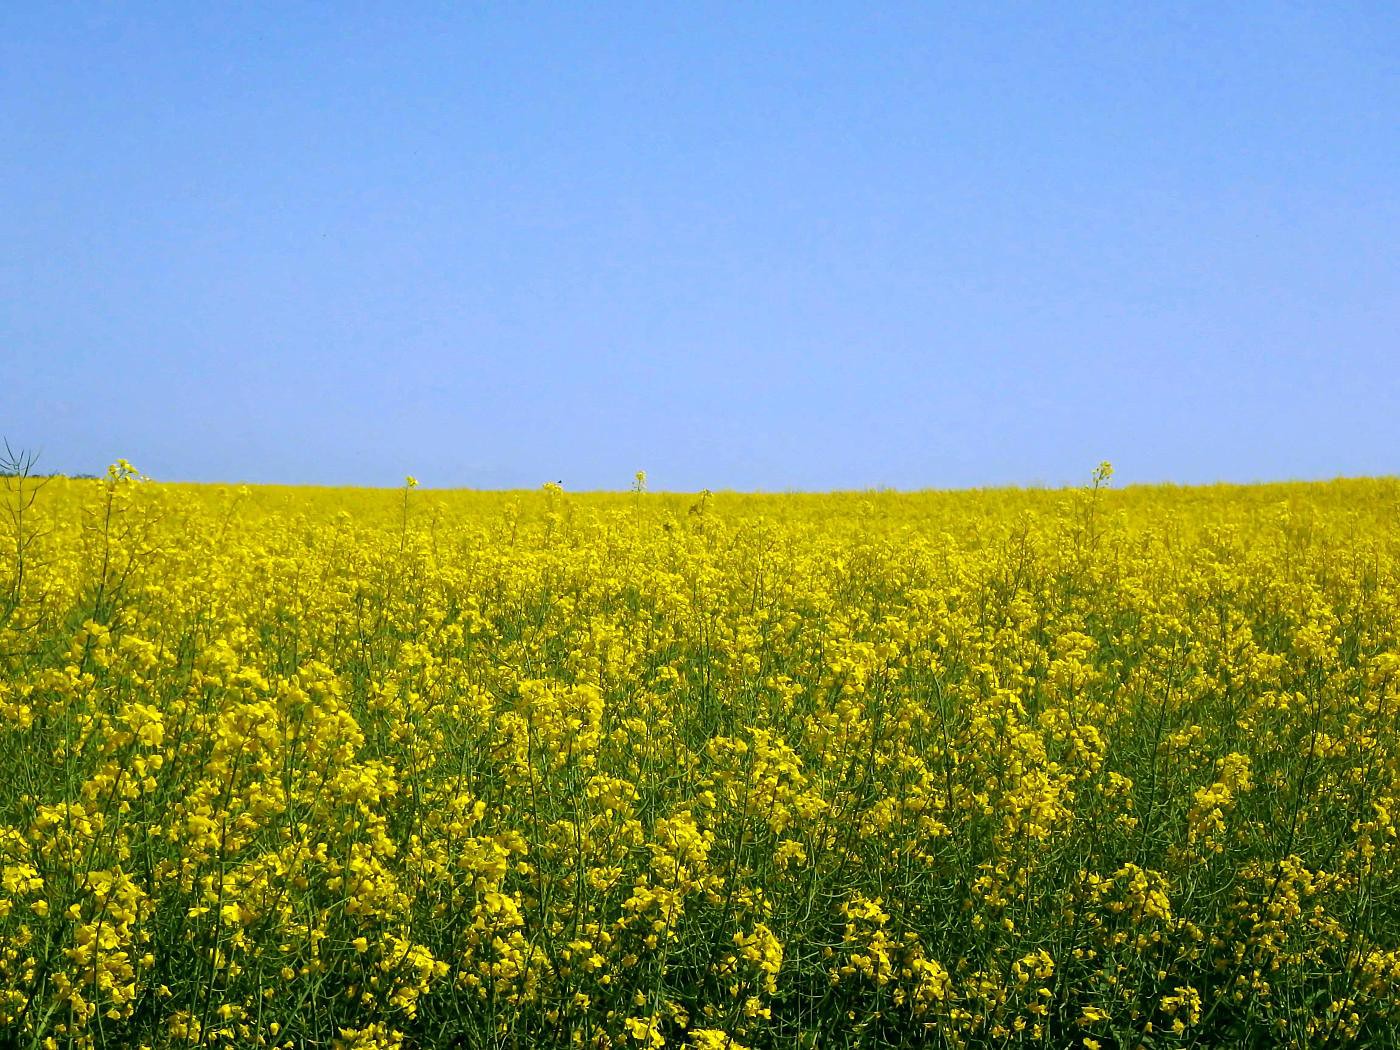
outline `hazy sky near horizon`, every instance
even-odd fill
[[[625,488],[641,467],[657,489],[907,488],[1081,481],[1106,457],[1122,482],[1252,480],[1400,473],[1400,12],[1394,3],[1092,4],[6,4],[0,21],[0,433],[56,471],[98,472],[120,455],[158,479],[393,484],[411,471],[427,486]]]

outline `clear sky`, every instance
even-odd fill
[[[625,488],[643,467],[656,488],[824,489],[1081,482],[1106,457],[1122,482],[1248,480],[1400,473],[1400,5],[1388,3],[1094,4],[201,4],[6,3],[0,20],[0,435],[42,451],[48,469],[97,473],[119,455],[160,479],[394,484],[411,471],[427,486]]]

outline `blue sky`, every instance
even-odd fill
[[[817,489],[1079,483],[1106,457],[1122,482],[1248,480],[1400,473],[1400,13],[1396,4],[377,4],[40,4],[5,4],[0,33],[0,434],[41,450],[49,469],[96,472],[120,455],[161,479],[393,484],[410,471],[429,486],[625,488],[640,467],[658,488]]]

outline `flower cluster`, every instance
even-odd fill
[[[39,1047],[335,1047],[352,1050],[477,1046],[752,1050],[798,1046],[1396,1046],[1400,1022],[1400,542],[1397,482],[1112,491],[1106,464],[1083,490],[805,496],[673,495],[648,491],[644,473],[626,494],[462,493],[422,490],[411,476],[394,492],[155,485],[123,461],[100,480],[54,480],[35,505],[46,527],[25,540],[23,574],[0,562],[10,612],[0,619],[0,1044]]]

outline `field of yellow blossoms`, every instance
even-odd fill
[[[1241,487],[1113,489],[1105,466],[1082,489],[795,495],[509,493],[158,485],[120,463],[102,480],[8,481],[0,527],[0,1047],[651,1048],[1394,1046],[1400,1043],[1400,481],[1378,480]]]

